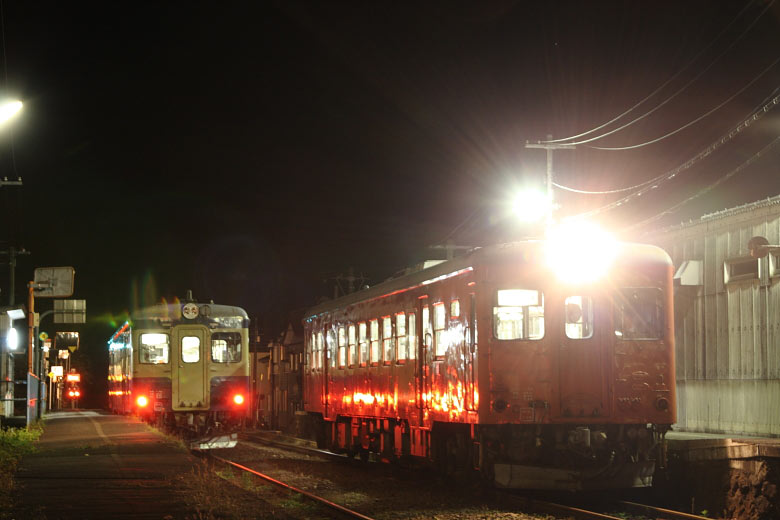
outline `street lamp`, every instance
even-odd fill
[[[548,195],[544,194],[538,190],[532,189],[526,189],[517,193],[513,201],[513,211],[518,218],[525,222],[536,222],[549,216],[551,212],[551,201]]]
[[[22,109],[23,103],[17,99],[12,101],[7,101],[1,104],[0,105],[0,126],[6,122],[18,113]]]

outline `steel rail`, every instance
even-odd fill
[[[604,514],[575,507],[532,499],[527,499],[526,501],[529,509],[539,512],[550,514],[563,514],[573,516],[574,518],[588,520],[622,520],[621,518]]]
[[[321,497],[276,479],[268,475],[256,471],[252,469],[237,463],[212,454],[208,454],[213,458],[225,464],[238,468],[274,484],[300,494],[308,498],[351,517],[363,520],[374,520],[373,518],[352,510]]]
[[[642,511],[645,513],[658,514],[665,515],[664,518],[671,518],[685,520],[712,520],[707,517],[662,508],[628,501],[617,501],[620,505],[637,509]]]

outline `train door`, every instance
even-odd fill
[[[430,314],[431,310],[428,301],[428,295],[421,297],[418,301],[417,318],[417,324],[416,329],[419,339],[417,342],[418,348],[416,359],[416,375],[415,379],[416,391],[416,401],[417,407],[421,410],[428,408],[429,400],[431,370],[432,366],[433,354],[432,350],[433,342],[432,330],[430,324]]]
[[[606,346],[609,345],[610,337],[606,329],[595,325],[595,300],[594,295],[572,291],[553,301],[562,306],[563,316],[563,330],[559,327],[549,331],[556,335],[560,334],[560,348],[558,353],[559,375],[560,415],[564,417],[601,417],[609,414],[609,406],[606,394],[605,375]]]
[[[467,300],[467,308],[464,310],[467,321],[467,326],[463,344],[463,352],[464,368],[463,379],[465,390],[465,408],[469,410],[475,410],[475,387],[474,360],[476,349],[476,296],[472,292]]]
[[[174,378],[172,393],[173,409],[192,408],[209,408],[206,375],[206,357],[210,351],[207,347],[208,330],[201,326],[182,326],[175,329],[174,337],[177,374]]]

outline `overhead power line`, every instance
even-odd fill
[[[675,168],[643,183],[641,188],[630,194],[609,204],[567,218],[567,220],[576,220],[590,217],[600,213],[614,209],[638,198],[674,178],[682,172],[689,169],[697,163],[710,155],[762,118],[767,113],[780,103],[780,95],[776,95],[767,103],[752,114],[749,118],[745,119],[689,160]]]
[[[701,71],[689,81],[663,101],[648,111],[625,124],[600,135],[576,142],[568,142],[565,144],[579,145],[586,144],[608,136],[618,132],[645,118],[664,106],[678,95],[684,91],[692,84],[708,71],[729,51],[746,35],[769,8],[774,4],[775,0],[772,0],[743,32],[724,50],[717,56]],[[555,140],[550,142],[558,142],[569,141],[592,133],[603,128],[625,116],[661,90],[680,74],[696,61],[701,54],[714,44],[720,37],[741,15],[747,7],[747,5],[728,26],[704,49],[698,54],[682,69],[660,87],[641,101],[625,112],[612,120],[586,132],[568,138]]]
[[[765,155],[773,148],[780,143],[780,135],[766,146],[747,160],[711,184],[700,190],[693,195],[661,212],[651,217],[623,229],[622,231],[628,231],[645,226],[658,220],[669,214],[673,213],[686,204],[699,197],[707,193],[716,187],[742,171]]]
[[[778,58],[738,91],[721,103],[702,115],[675,130],[657,138],[646,142],[624,147],[609,147],[587,146],[590,148],[608,151],[615,151],[635,149],[655,143],[674,135],[700,121],[720,109],[746,90],[754,83],[775,66],[780,59]]]

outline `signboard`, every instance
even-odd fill
[[[39,335],[39,339],[42,341],[46,341],[49,337],[47,333],[45,331],[41,331]]]
[[[66,381],[69,382],[80,382],[80,374],[78,373],[68,373],[66,376]]]
[[[57,331],[55,338],[55,349],[62,350],[67,349],[73,352],[79,347],[80,343],[80,336],[78,332],[69,332]]]
[[[63,375],[63,366],[59,365],[53,365],[55,366],[51,366],[51,377],[56,378],[61,378]]]
[[[34,294],[36,298],[65,298],[70,297],[73,293],[75,270],[73,267],[53,267],[39,268],[35,269],[33,282]]]
[[[66,323],[85,323],[86,319],[86,300],[54,300],[54,322],[59,324]]]

